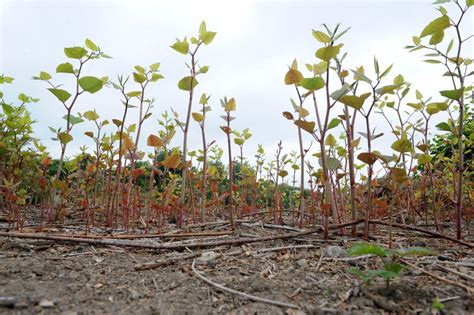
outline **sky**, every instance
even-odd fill
[[[284,151],[298,150],[297,128],[282,116],[282,111],[291,110],[290,98],[296,98],[294,87],[284,85],[283,78],[293,59],[297,58],[301,70],[307,76],[311,75],[304,69],[304,64],[318,62],[313,53],[322,46],[312,36],[312,29],[320,29],[323,22],[332,28],[339,22],[342,28],[352,28],[342,39],[344,46],[342,51],[348,53],[344,68],[351,69],[363,65],[369,76],[373,76],[373,57],[377,57],[382,68],[395,64],[385,83],[390,85],[395,75],[402,74],[413,86],[407,101],[415,101],[414,90],[418,88],[425,96],[432,95],[434,100],[442,101],[438,91],[451,88],[448,81],[440,76],[445,72],[441,67],[424,63],[422,53],[409,53],[403,47],[412,43],[411,36],[420,34],[423,27],[439,15],[431,1],[308,1],[249,0],[229,1],[162,1],[114,0],[106,1],[52,0],[46,1],[0,0],[0,72],[15,78],[14,85],[3,88],[7,100],[14,101],[20,92],[42,99],[28,107],[37,122],[34,126],[35,135],[41,139],[53,156],[58,156],[60,152],[59,143],[51,141],[48,126],[65,126],[64,109],[54,96],[46,90],[46,83],[30,79],[41,71],[52,73],[54,83],[71,87],[71,78],[66,74],[55,74],[56,65],[68,61],[62,48],[82,44],[89,37],[114,59],[102,59],[88,63],[84,73],[100,77],[106,75],[115,81],[118,74],[131,75],[135,65],[147,66],[159,61],[164,79],[150,87],[147,94],[156,99],[153,115],[144,125],[141,149],[145,149],[146,137],[160,128],[156,121],[163,111],[173,109],[185,118],[188,94],[177,88],[177,82],[188,73],[185,63],[190,60],[170,48],[177,38],[196,36],[201,21],[206,20],[208,30],[218,32],[211,45],[201,47],[198,56],[199,64],[211,66],[209,72],[199,78],[196,95],[211,95],[207,124],[207,139],[215,141],[225,148],[225,135],[218,127],[224,123],[220,116],[224,114],[218,100],[224,96],[236,98],[237,107],[231,127],[237,131],[248,127],[253,136],[244,147],[244,153],[252,159],[259,143],[263,145],[267,153],[267,160],[274,156],[278,142],[282,140]],[[121,118],[123,109],[119,92],[109,87],[93,95],[82,94],[73,113],[94,109],[105,119]],[[92,123],[86,122],[74,128],[72,133],[75,139],[68,147],[66,155],[70,156],[78,152],[81,145],[94,146],[93,141],[82,134],[93,129]],[[374,141],[374,147],[382,152],[387,150],[395,139],[381,115],[373,115],[371,124],[386,135]],[[190,149],[200,149],[200,127],[192,120],[190,130]],[[466,34],[474,33],[473,19],[471,12],[465,19],[464,30]],[[178,147],[182,142],[182,133],[178,131],[173,142]],[[135,108],[127,121],[136,121],[139,113]],[[305,147],[309,147],[312,137],[305,133]],[[468,44],[465,54],[473,56],[472,44]],[[305,106],[312,112],[309,118],[315,120],[312,103]],[[433,120],[432,126],[447,117],[440,115]],[[342,113],[340,106],[335,108],[332,118]],[[361,120],[355,131],[365,131]],[[338,135],[343,129],[334,129],[334,135]],[[193,111],[197,111],[199,106],[195,101]],[[314,144],[310,149],[316,152],[318,147]]]

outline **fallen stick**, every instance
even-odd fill
[[[210,285],[222,291],[228,292],[236,295],[253,301],[258,302],[264,303],[277,306],[295,309],[299,309],[300,308],[296,305],[272,300],[255,296],[223,286],[223,285],[216,283],[210,280],[197,271],[195,267],[195,260],[194,260],[191,267],[194,274],[199,278]]]
[[[174,257],[167,259],[160,260],[152,262],[142,263],[144,264],[138,264],[134,266],[134,270],[139,271],[150,270],[174,264],[180,261],[195,258],[199,256],[201,256],[201,252],[197,253],[193,253],[188,255],[178,257]]]
[[[177,238],[200,237],[205,237],[220,236],[232,234],[232,232],[198,232],[194,233],[190,233],[168,234],[169,233],[161,234],[136,234],[114,235],[95,235],[75,234],[71,235],[59,234],[54,234],[55,236],[68,237],[80,238],[101,239],[137,239],[160,238]]]
[[[473,281],[470,283],[474,283],[474,277],[471,276],[467,274],[462,273],[456,270],[452,269],[442,266],[436,266],[436,268],[437,268],[448,273],[452,273],[457,275],[469,281]]]
[[[123,240],[105,239],[75,238],[71,237],[57,236],[45,234],[18,233],[14,232],[0,232],[0,237],[22,238],[29,239],[40,239],[60,242],[81,243],[96,245],[115,246],[145,249],[160,250],[177,250],[199,248],[206,248],[227,245],[238,245],[276,240],[281,239],[289,239],[320,232],[324,229],[319,225],[318,227],[308,230],[300,232],[281,234],[255,238],[242,238],[230,240],[224,240],[212,242],[201,242],[186,244],[141,244]],[[363,219],[359,219],[359,220],[342,224],[332,225],[327,228],[330,230],[339,229],[339,228],[358,224],[364,221]]]
[[[404,263],[412,268],[417,270],[429,276],[438,280],[454,286],[457,286],[466,290],[471,297],[474,296],[474,288],[468,286],[458,282],[450,280],[432,273],[424,269],[419,267],[416,265],[411,263],[404,259],[400,259],[400,262]]]
[[[202,255],[204,252],[197,252],[199,253],[194,253],[177,257],[173,257],[166,259],[159,260],[135,265],[134,268],[135,271],[151,270],[156,268],[163,267],[174,264],[181,261],[195,258]],[[241,254],[243,251],[242,249],[238,249],[233,251],[219,254],[215,257],[218,258],[224,256],[232,256]]]
[[[427,234],[434,236],[438,238],[442,238],[465,246],[470,248],[474,248],[474,244],[472,243],[467,242],[445,235],[425,229],[413,226],[396,223],[391,222],[391,226],[414,231],[415,231]],[[377,224],[381,225],[390,226],[390,224],[390,223],[382,221],[374,220],[369,220],[369,223],[373,224]]]

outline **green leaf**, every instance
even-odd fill
[[[159,80],[164,78],[164,76],[158,73],[152,73],[152,76],[150,80],[151,82],[155,82]]]
[[[42,80],[46,81],[51,79],[52,78],[50,74],[47,72],[45,72],[41,71],[39,76],[40,80]]]
[[[359,242],[354,244],[349,248],[348,253],[349,256],[359,256],[364,255],[371,254],[375,255],[379,257],[385,257],[389,256],[390,252],[389,250],[381,246],[375,244],[364,242]]]
[[[135,82],[140,83],[142,83],[146,81],[147,77],[142,73],[133,72],[133,77]]]
[[[193,119],[197,122],[201,122],[204,121],[204,115],[200,113],[194,112],[192,114]]]
[[[140,97],[142,93],[141,91],[132,91],[125,94],[129,97]]]
[[[314,38],[320,42],[325,43],[330,43],[332,38],[325,33],[320,31],[315,31],[313,30],[312,34]]]
[[[18,96],[18,100],[19,100],[24,103],[28,103],[30,102],[30,98],[26,95],[24,93],[20,93]]]
[[[69,117],[69,122],[73,125],[75,125],[83,122],[84,120],[82,118],[71,115]],[[68,120],[68,116],[66,115],[64,115],[63,118],[64,119],[67,121]]]
[[[337,145],[337,141],[335,137],[331,134],[329,134],[326,138],[324,143],[326,144],[324,145],[327,145],[331,147],[333,147]]]
[[[2,107],[3,111],[6,115],[10,115],[13,111],[14,113],[14,107],[8,104],[4,103],[2,103]]]
[[[398,255],[403,257],[406,256],[432,256],[437,255],[437,253],[431,249],[425,247],[413,246],[415,247],[403,248],[395,251]]]
[[[90,110],[85,112],[84,111],[83,115],[87,120],[91,121],[99,119],[100,117],[94,109],[94,111]]]
[[[174,50],[180,53],[185,55],[188,53],[189,47],[189,43],[188,43],[186,38],[182,41],[178,41],[171,46]]]
[[[425,165],[430,163],[432,158],[429,154],[425,153],[418,155],[418,163],[421,165]]]
[[[63,63],[57,66],[56,71],[58,73],[70,73],[74,74],[74,72],[73,65],[71,63],[67,62],[65,63]]]
[[[122,125],[122,121],[118,119],[112,119],[113,124],[117,126],[118,127],[120,127]]]
[[[199,35],[200,38],[202,42],[206,45],[210,44],[213,40],[216,34],[216,32],[206,32],[204,33]]]
[[[442,41],[444,37],[444,31],[442,30],[434,33],[433,34],[430,39],[429,42],[430,45],[436,45],[442,42]]]
[[[71,94],[65,90],[61,89],[51,88],[47,89],[53,94],[63,103],[64,103],[70,98]]]
[[[340,124],[341,120],[337,119],[338,118],[333,118],[329,123],[327,127],[327,130],[329,130],[336,127]]]
[[[64,48],[65,55],[69,58],[74,59],[80,59],[84,57],[88,54],[87,50],[82,47],[76,46],[77,47],[72,47]]]
[[[436,127],[440,130],[444,131],[451,132],[451,128],[449,124],[445,122],[442,122],[436,125]]]
[[[334,171],[342,167],[341,163],[337,158],[326,156],[326,166],[328,169],[329,170]],[[322,160],[320,157],[318,160],[320,166],[322,167]]]
[[[474,4],[474,0],[466,0],[466,3],[467,7],[473,6]]]
[[[58,137],[61,142],[61,143],[66,144],[72,141],[73,139],[73,138],[69,133],[63,132],[59,134]]]
[[[410,152],[412,149],[412,143],[407,139],[406,134],[403,134],[401,138],[401,139],[395,141],[391,146],[392,149],[396,151],[401,153]]]
[[[443,96],[452,100],[458,100],[462,97],[464,90],[464,88],[460,89],[454,90],[446,90],[440,91],[440,94]]]
[[[426,105],[425,109],[426,111],[429,115],[433,115],[441,111],[443,111],[447,109],[448,108],[448,104],[445,102],[434,102]]]
[[[419,103],[407,103],[407,105],[417,110],[421,110],[423,108],[423,104],[421,102]]]
[[[400,74],[398,75],[394,78],[393,82],[395,85],[400,86],[405,83],[405,79],[404,79],[403,75]]]
[[[185,91],[189,91],[195,87],[198,83],[197,79],[190,76],[187,76],[183,78],[178,82],[178,88]]]
[[[429,35],[432,35],[437,32],[443,31],[450,26],[449,16],[444,15],[430,22],[423,30],[420,36],[420,38],[422,38]]]
[[[316,126],[315,122],[307,121],[302,120],[298,119],[299,120],[295,120],[294,123],[296,125],[300,128],[308,132],[309,133],[313,133],[315,130],[315,126]]]
[[[304,78],[304,79],[300,81],[299,85],[306,89],[306,90],[313,91],[319,90],[325,86],[325,83],[323,79],[319,77],[314,77],[312,78]]]
[[[234,142],[235,144],[240,146],[244,144],[244,140],[241,138],[234,138]]]
[[[389,262],[384,265],[384,270],[396,273],[397,274],[399,274],[403,269],[407,269],[407,267],[403,265],[398,262],[394,261],[390,262]]]
[[[86,47],[91,50],[95,52],[99,50],[98,46],[91,40],[90,39],[86,39],[85,42]]]
[[[150,70],[153,72],[154,72],[158,71],[160,66],[160,62],[156,62],[158,63],[155,63],[149,66]]]
[[[204,74],[208,72],[209,68],[209,66],[202,66],[201,68],[200,66],[199,73],[203,73]]]
[[[376,92],[377,93],[380,95],[384,95],[385,94],[394,92],[394,91],[400,87],[400,85],[396,84],[394,85],[390,85],[384,86],[380,88],[377,89]]]
[[[340,44],[336,46],[331,46],[323,47],[317,50],[315,54],[317,58],[321,59],[328,62],[339,54],[340,50],[343,45],[344,44]]]
[[[358,110],[361,109],[365,101],[371,94],[372,93],[365,93],[360,96],[350,95],[345,95],[339,98],[339,102],[340,102],[346,105],[354,108]]]
[[[103,81],[98,78],[91,76],[86,76],[79,79],[78,82],[80,86],[83,90],[92,94],[97,92],[102,89],[103,85]]]

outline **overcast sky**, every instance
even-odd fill
[[[117,74],[131,74],[135,65],[149,65],[160,60],[162,73],[165,79],[149,87],[148,96],[157,98],[152,118],[147,121],[143,133],[144,139],[159,128],[156,119],[163,111],[173,107],[184,119],[187,103],[187,93],[177,89],[177,81],[188,73],[184,63],[188,59],[170,48],[177,37],[197,35],[200,22],[205,19],[209,30],[216,31],[217,35],[211,44],[200,49],[198,56],[200,64],[210,66],[209,72],[201,76],[196,91],[197,96],[204,92],[212,96],[210,102],[212,109],[207,124],[208,139],[225,146],[224,134],[218,126],[224,123],[219,117],[223,112],[218,100],[224,96],[235,97],[237,103],[236,120],[232,122],[234,129],[241,130],[247,126],[254,135],[244,149],[252,158],[259,143],[273,156],[278,141],[282,140],[285,151],[297,149],[297,128],[281,116],[282,111],[291,110],[290,97],[295,97],[293,88],[284,85],[283,78],[293,59],[298,58],[301,70],[305,71],[303,64],[317,62],[313,52],[322,45],[312,37],[311,30],[321,28],[322,22],[332,27],[341,22],[343,28],[352,27],[342,40],[345,44],[342,50],[350,52],[344,67],[350,69],[364,64],[370,77],[373,72],[373,56],[377,56],[383,69],[394,62],[393,69],[386,83],[390,84],[394,76],[401,74],[425,95],[433,95],[435,100],[441,100],[437,91],[450,88],[449,82],[441,80],[442,68],[421,62],[422,54],[408,52],[402,48],[411,42],[412,35],[419,35],[425,24],[440,15],[430,1],[255,1],[244,0],[224,1],[78,1],[42,1],[0,0],[0,72],[16,78],[14,86],[4,88],[8,100],[14,100],[19,92],[41,98],[41,102],[28,106],[37,122],[33,129],[55,157],[59,154],[59,144],[50,140],[49,126],[64,126],[64,109],[54,96],[47,91],[45,83],[30,79],[41,71],[51,72],[54,83],[68,83],[68,74],[55,74],[56,65],[67,61],[62,48],[82,44],[86,38],[92,39],[106,53],[114,57],[87,63],[86,73],[100,77],[106,75],[115,80]],[[104,119],[120,118],[123,109],[118,91],[108,87],[93,96],[82,95],[74,112],[95,109]],[[91,140],[82,134],[94,127],[89,123],[84,123],[73,130],[74,142],[69,146],[67,155],[77,154],[79,145],[94,146]],[[388,132],[387,125],[380,116],[374,115],[372,124],[388,136],[375,140],[374,146],[381,150],[390,146],[394,139]],[[198,124],[191,122],[191,149],[198,149],[201,143]],[[465,20],[465,33],[473,33],[472,12]],[[173,144],[181,145],[182,134],[178,131]],[[136,120],[139,112],[135,109],[129,117],[128,122]],[[464,52],[472,57],[472,45]],[[307,147],[311,140],[308,134],[304,142]],[[333,115],[341,114],[341,108],[337,107]],[[359,123],[358,132],[366,128]],[[408,99],[414,101],[413,92]],[[307,108],[312,110],[312,105],[308,103]],[[334,129],[336,135],[342,130]]]

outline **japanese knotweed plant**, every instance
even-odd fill
[[[0,90],[0,103],[3,113],[0,113],[0,188],[1,196],[0,201],[2,210],[8,209],[9,222],[15,221],[19,230],[23,224],[23,219],[20,213],[20,208],[26,204],[27,199],[32,199],[33,187],[36,183],[33,179],[37,170],[37,164],[36,159],[41,158],[40,154],[36,152],[34,146],[40,146],[33,137],[32,120],[29,112],[26,107],[27,104],[37,102],[40,100],[21,93],[18,96],[19,105],[15,105],[7,102],[4,98],[4,93]],[[0,85],[12,83],[14,79],[0,74]]]
[[[231,138],[232,130],[230,126],[230,122],[236,118],[231,116],[231,112],[236,111],[236,102],[234,98],[227,99],[226,97],[220,101],[226,115],[221,116],[227,125],[221,126],[222,131],[226,134],[227,139],[228,155],[228,166],[229,196],[229,216],[232,230],[236,229],[235,228],[234,218],[235,212],[233,198],[234,185],[233,178],[233,165],[231,143]]]
[[[193,119],[199,124],[201,130],[202,146],[202,163],[201,186],[201,203],[200,216],[201,222],[204,222],[204,219],[206,204],[207,179],[208,153],[210,147],[213,143],[208,144],[206,140],[205,125],[206,113],[212,110],[208,103],[210,97],[203,93],[200,99],[200,103],[202,107],[200,112],[193,112],[192,115]]]
[[[48,90],[55,96],[65,109],[66,115],[63,117],[66,121],[65,129],[49,127],[55,135],[54,139],[60,142],[61,150],[58,167],[53,185],[56,189],[63,186],[59,181],[66,152],[67,144],[73,140],[71,133],[72,129],[76,124],[81,123],[83,119],[73,115],[73,108],[77,103],[79,96],[86,92],[92,94],[101,90],[104,85],[109,81],[107,76],[99,78],[94,76],[83,75],[84,65],[93,60],[111,57],[102,52],[99,46],[89,39],[85,39],[85,47],[79,46],[67,47],[63,49],[66,56],[77,64],[75,65],[69,62],[59,64],[56,69],[56,73],[64,74],[73,78],[73,83],[74,87],[71,92],[61,88],[62,84],[53,84],[52,77],[48,72],[42,72],[37,76],[32,79],[44,81],[50,86]],[[53,190],[53,196],[57,193]]]
[[[348,87],[344,87],[336,93],[333,93],[332,97],[347,106],[354,108],[364,117],[366,128],[366,132],[359,132],[367,141],[367,151],[358,154],[357,158],[361,161],[367,164],[367,174],[366,178],[367,182],[366,219],[364,231],[364,238],[368,241],[369,226],[368,222],[369,218],[372,214],[373,184],[373,166],[379,156],[372,150],[372,141],[383,136],[383,133],[376,133],[375,129],[371,129],[370,123],[373,110],[384,95],[389,94],[393,94],[395,90],[399,89],[402,84],[392,84],[381,86],[382,80],[391,70],[393,65],[388,66],[384,71],[381,72],[378,60],[374,57],[374,64],[375,80],[370,79],[365,73],[364,67],[359,67],[355,70],[352,70],[355,82]],[[412,148],[411,142],[408,141],[406,133],[403,133],[391,148],[402,153],[409,152]],[[361,83],[369,84],[368,92],[357,95],[356,93]],[[371,97],[370,103],[364,107],[365,101]],[[348,95],[348,89],[353,93]]]
[[[105,139],[105,135],[103,133],[103,128],[109,124],[109,120],[105,119],[100,121],[100,116],[95,109],[84,112],[81,116],[87,120],[93,122],[96,129],[96,134],[92,131],[86,131],[85,135],[89,137],[94,141],[95,145],[95,162],[91,170],[95,174],[94,177],[93,189],[92,206],[95,207],[97,202],[97,198],[99,183],[100,178],[104,178],[103,174],[103,170],[101,165],[105,157],[103,154],[103,144]],[[94,218],[94,214],[92,214],[92,218]]]
[[[466,93],[470,85],[467,81],[469,76],[474,75],[469,70],[472,64],[472,56],[466,55],[465,49],[468,40],[472,39],[473,35],[463,35],[463,23],[466,19],[469,21],[470,8],[474,5],[474,1],[470,0],[463,1],[457,0],[439,0],[434,3],[439,4],[451,3],[452,11],[440,5],[437,9],[441,15],[425,26],[418,36],[413,36],[413,45],[405,47],[411,51],[423,50],[426,57],[425,62],[441,66],[445,71],[443,75],[449,78],[451,83],[450,89],[440,91],[441,96],[446,98],[450,104],[457,107],[458,115],[456,127],[457,141],[457,161],[456,178],[454,178],[453,186],[455,186],[456,226],[456,235],[459,240],[461,237],[461,226],[463,206],[463,175],[465,170],[464,159],[464,147],[463,128],[465,120],[465,113]],[[425,41],[429,38],[428,42]]]
[[[182,78],[178,83],[178,88],[184,91],[188,92],[188,103],[186,119],[184,123],[179,125],[183,132],[182,165],[182,176],[181,199],[184,206],[186,194],[187,168],[186,166],[188,143],[187,143],[190,120],[192,113],[192,107],[195,87],[198,83],[197,76],[208,72],[209,66],[198,66],[196,55],[199,49],[203,45],[209,45],[213,40],[217,32],[208,31],[204,20],[199,27],[199,35],[196,37],[192,36],[189,43],[186,37],[182,40],[178,40],[170,47],[179,53],[190,57],[190,64],[186,63],[189,71],[189,75]]]
[[[431,256],[437,254],[432,250],[425,247],[411,247],[394,250],[390,250],[380,245],[362,242],[364,243],[356,243],[351,246],[347,252],[349,256],[373,255],[374,257],[379,259],[382,266],[382,269],[373,269],[364,271],[356,267],[350,268],[348,271],[353,274],[362,279],[366,285],[370,285],[374,278],[381,278],[385,280],[387,288],[389,287],[391,281],[400,277],[402,270],[409,269],[403,262],[403,258],[409,256]]]
[[[300,165],[302,181],[301,180],[300,202],[304,202],[304,151],[302,146],[301,133],[301,129],[311,134],[320,146],[320,163],[323,170],[324,196],[323,211],[332,210],[333,217],[337,216],[331,187],[329,174],[330,164],[338,164],[334,161],[332,162],[326,151],[325,141],[328,134],[328,130],[337,126],[341,121],[336,118],[330,120],[330,113],[336,104],[339,97],[335,97],[335,101],[330,98],[335,96],[330,91],[331,70],[337,70],[335,66],[335,59],[340,52],[343,44],[335,44],[349,29],[339,31],[340,25],[337,25],[334,30],[331,30],[324,24],[325,31],[313,31],[313,35],[317,41],[324,45],[315,52],[315,56],[320,60],[318,63],[307,65],[308,70],[312,72],[312,76],[305,78],[297,68],[296,60],[285,76],[285,84],[295,86],[298,96],[299,104],[292,102],[294,108],[298,114],[298,118],[294,119],[292,114],[288,112],[284,112],[284,116],[289,120],[293,120],[298,129],[300,144],[300,151],[301,161]],[[306,117],[309,116],[309,111],[303,108],[303,103],[308,97],[312,100],[316,116],[316,122],[307,120]],[[325,107],[318,104],[316,95],[316,91],[324,89],[323,103]],[[303,94],[299,88],[300,87],[307,91]],[[301,220],[303,220],[304,214],[301,210]],[[304,223],[300,220],[300,226]],[[337,72],[336,76],[341,76]],[[305,208],[300,204],[303,210]]]
[[[430,102],[431,98],[425,99],[420,91],[416,90],[415,93],[417,102],[410,102],[406,104],[415,109],[417,113],[421,113],[422,117],[419,123],[415,124],[415,130],[422,134],[422,141],[416,145],[416,148],[422,152],[417,154],[418,165],[421,170],[428,175],[430,183],[431,200],[430,205],[431,211],[433,215],[434,222],[436,230],[440,228],[438,222],[438,212],[436,204],[436,198],[435,181],[433,171],[433,167],[432,158],[430,153],[429,138],[430,122],[433,116],[448,109],[448,102]],[[444,122],[437,124],[438,129],[451,131],[450,123]],[[424,188],[423,191],[423,196],[426,200],[426,193]],[[423,183],[425,187],[425,176],[423,176]],[[428,212],[427,210],[425,216],[427,221]]]

